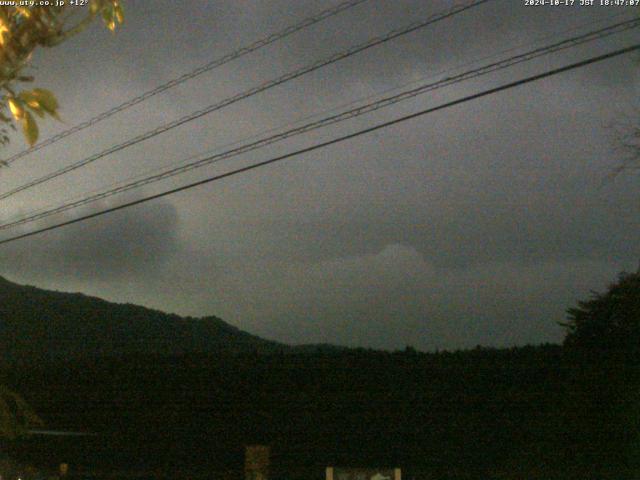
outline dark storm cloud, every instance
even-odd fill
[[[365,52],[335,68],[329,67],[330,73],[320,73],[313,91],[326,95],[335,95],[335,82],[340,82],[345,89],[352,83],[360,84],[364,81],[376,85],[384,86],[417,73],[429,75],[473,62],[502,51],[526,50],[624,20],[632,18],[631,11],[611,10],[596,7],[568,10],[526,8],[510,0],[497,0],[465,12]],[[444,1],[425,2],[418,0],[406,0],[397,2],[377,1],[367,6],[360,6],[355,14],[357,21],[347,17],[340,17],[312,35],[301,35],[292,42],[274,45],[271,50],[277,53],[277,62],[287,66],[294,59],[300,62],[325,56],[335,51],[407,24],[409,19],[424,19],[435,13],[444,11],[452,6],[454,2]],[[600,70],[583,70],[576,75],[608,85],[615,81],[622,88],[631,87],[630,77],[635,73],[630,61],[624,68],[617,68],[605,74]],[[258,4],[261,8],[243,12],[254,18],[268,18],[271,25],[276,24],[281,11],[266,2]],[[617,43],[622,36],[613,36],[597,42],[582,52],[587,56],[600,48],[606,49]],[[297,2],[292,11],[310,11],[307,2]]]
[[[240,240],[233,245],[242,255],[315,260],[374,252],[393,242],[412,245],[437,265],[450,266],[497,261],[533,262],[547,259],[596,258],[624,259],[635,254],[638,221],[628,210],[635,195],[621,183],[600,185],[607,168],[608,146],[593,143],[603,125],[590,117],[574,124],[571,111],[551,119],[547,116],[557,98],[542,99],[520,119],[506,107],[503,112],[489,113],[480,108],[456,112],[418,124],[416,130],[385,136],[383,142],[361,145],[352,151],[348,147],[280,169],[246,180],[260,192],[247,196],[245,187],[211,188],[214,198],[237,198],[226,203],[220,222]],[[546,135],[545,143],[532,135],[521,134],[530,130]],[[590,163],[601,163],[600,170],[591,170]],[[476,116],[487,120],[481,123],[468,120]],[[406,145],[424,145],[407,152]],[[546,118],[541,126],[537,118]],[[518,137],[518,144],[508,141]]]
[[[34,277],[40,279],[55,278],[63,283],[69,280],[115,280],[154,272],[167,261],[176,248],[176,233],[178,217],[175,207],[165,202],[158,202],[148,207],[142,216],[136,209],[120,211],[97,220],[81,223],[34,238],[9,245],[0,251],[0,263],[5,266],[3,274],[25,278]]]
[[[428,349],[471,347],[477,344],[500,346],[560,340],[562,332],[555,322],[564,320],[564,310],[592,288],[602,288],[618,271],[608,262],[582,260],[523,264],[500,262],[454,269],[438,267],[430,263],[411,246],[391,243],[373,254],[353,255],[315,262],[296,262],[270,259],[241,261],[206,250],[174,258],[167,271],[172,273],[172,283],[159,278],[153,279],[133,296],[166,308],[170,305],[188,313],[213,311],[239,326],[269,338],[286,338],[293,342],[336,342],[344,344],[388,348],[401,348],[408,344]],[[201,292],[176,299],[176,286],[187,292]],[[189,272],[179,269],[176,265],[189,261]],[[200,287],[206,283],[207,293]]]
[[[635,268],[638,256],[639,207],[636,180],[626,176],[601,184],[616,163],[606,126],[638,101],[638,60],[628,56],[460,106],[268,168],[30,240],[0,251],[3,269],[15,279],[195,315],[215,314],[251,332],[286,342],[320,342],[395,348],[410,344],[427,349],[560,341],[564,310],[593,289],[602,289],[620,270]],[[158,137],[8,203],[14,213],[65,198],[68,192],[94,191],[119,180],[315,113],[449,70],[457,73],[492,53],[520,46],[520,51],[585,30],[604,26],[623,10],[527,8],[520,2],[499,0],[317,72]],[[180,3],[166,1],[129,3],[126,26],[115,36],[96,26],[67,48],[48,51],[35,61],[42,79],[62,99],[64,119],[73,124],[328,6],[327,2],[278,0]],[[65,164],[370,37],[450,6],[452,2],[374,1],[167,92],[1,174],[7,185]],[[243,162],[259,160],[535,72],[629,44],[634,34],[630,33],[443,91],[430,93],[392,109],[248,156]],[[160,186],[175,186],[237,165],[227,162]],[[56,124],[46,124],[45,136],[62,128]]]

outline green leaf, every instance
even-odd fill
[[[27,103],[31,102],[38,101],[37,97],[33,92],[29,91],[23,91],[18,94],[18,98],[22,100],[23,102]]]
[[[124,13],[122,5],[120,3],[116,3],[115,5],[114,3],[114,12],[116,20],[121,24],[124,22]]]
[[[39,99],[33,92],[27,91],[22,91],[17,97],[28,107],[41,118],[44,117],[44,111]]]
[[[12,114],[16,120],[20,120],[23,116],[25,112],[21,101],[15,98],[9,98],[8,101],[9,106]]]
[[[55,118],[59,119],[57,111],[59,107],[58,101],[57,100],[52,92],[46,89],[36,88],[31,92],[39,104],[44,110]]]
[[[101,7],[101,2],[97,0],[94,0],[90,2],[90,12],[92,15],[96,15]]]
[[[30,112],[25,112],[24,116],[21,120],[24,136],[25,134],[26,139],[30,146],[33,146],[36,142],[38,138],[39,133],[38,128],[36,122],[34,118]]]
[[[41,118],[44,118],[45,112],[49,113],[44,107],[41,100],[39,95],[31,91],[22,91],[17,97],[29,108]]]
[[[32,105],[33,104],[27,104],[28,106],[31,110],[33,112],[41,118],[44,118],[45,114],[45,112],[42,108],[40,104],[36,104]]]
[[[115,30],[116,23],[114,17],[114,9],[111,7],[107,7],[102,10],[102,14],[103,20],[108,29],[109,28],[112,32]]]

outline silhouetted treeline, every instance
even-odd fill
[[[27,399],[51,428],[97,432],[97,438],[34,439],[13,445],[13,454],[46,462],[64,461],[96,470],[133,468],[170,476],[188,472],[227,471],[241,473],[242,449],[245,444],[264,443],[273,446],[274,478],[321,478],[326,465],[384,465],[404,467],[405,478],[634,478],[637,471],[636,457],[640,383],[637,363],[628,358],[597,359],[557,345],[508,349],[480,349],[451,353],[424,354],[409,350],[393,353],[364,350],[330,351],[300,354],[242,354],[155,356],[132,356],[16,366],[5,370],[4,379]]]

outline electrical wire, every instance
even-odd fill
[[[334,63],[373,47],[377,46],[468,10],[486,3],[491,0],[474,0],[463,4],[454,6],[442,12],[432,15],[425,19],[394,30],[321,60],[284,75],[197,111],[166,124],[153,129],[68,166],[26,183],[0,195],[0,201],[23,191],[78,169],[109,155],[149,139],[235,103]]]
[[[32,222],[94,202],[184,173],[191,170],[234,157],[301,134],[366,114],[395,104],[425,93],[500,70],[553,53],[593,41],[640,26],[640,19],[632,19],[567,39],[495,62],[484,66],[442,79],[436,82],[424,84],[412,89],[315,121],[229,150],[152,175],[144,177],[105,191],[81,198],[54,208],[31,214],[19,219],[0,224],[0,230],[6,229]]]
[[[285,38],[308,27],[346,11],[369,0],[350,0],[306,18],[300,22],[236,50],[213,60],[182,75],[128,100],[79,124],[78,124],[8,158],[4,163],[8,165],[23,157],[57,142],[69,136],[92,126],[118,113],[134,106],[154,96],[223,65]]]
[[[579,68],[629,53],[640,50],[640,43],[601,55],[528,77],[493,88],[433,107],[429,108],[363,129],[350,134],[339,137],[263,161],[162,192],[63,222],[36,230],[0,240],[0,245],[5,244],[84,221],[170,195],[262,167],[339,143],[388,127],[435,112],[503,91]]]
[[[103,187],[73,197],[66,201],[64,205],[78,201],[102,192],[105,187],[111,190],[124,185],[130,182],[139,180],[155,174],[170,166],[174,167],[187,164],[201,157],[224,151],[225,149],[236,146],[248,141],[260,138],[261,135],[270,134],[281,130],[286,127],[292,127],[301,123],[371,99],[378,96],[398,91],[404,88],[421,83],[464,68],[480,64],[484,61],[498,57],[518,50],[525,46],[533,44],[538,45],[542,42],[548,40],[549,34],[543,37],[539,37],[531,41],[522,42],[512,47],[482,57],[478,59],[441,70],[433,74],[392,87],[384,89],[375,93],[308,115],[282,125],[265,129],[251,135],[190,156],[180,161],[161,167],[152,167],[126,179],[117,181]],[[554,34],[554,38],[563,33],[578,31],[584,28],[609,21],[618,18],[628,16],[624,13],[617,13],[564,30]],[[26,217],[58,208],[51,204],[39,208],[33,209],[25,214],[15,216],[6,222],[12,222]]]

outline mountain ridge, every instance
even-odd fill
[[[42,289],[28,285],[20,285],[0,276],[0,360],[33,360],[47,358],[113,356],[135,354],[175,355],[185,353],[248,352],[255,351],[261,353],[280,351],[289,348],[285,344],[261,338],[239,329],[212,315],[204,317],[185,317],[129,303],[117,303],[79,293],[71,293]]]

